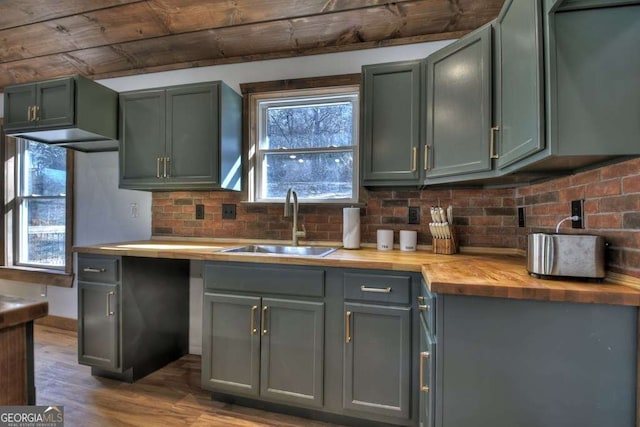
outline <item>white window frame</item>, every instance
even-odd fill
[[[264,177],[263,162],[265,154],[286,152],[293,154],[343,152],[353,152],[352,198],[319,199],[299,198],[300,203],[338,204],[359,203],[359,123],[360,117],[359,106],[360,89],[358,85],[347,85],[349,86],[329,87],[256,93],[249,94],[250,116],[250,127],[248,159],[249,167],[248,188],[250,202],[267,203],[284,202],[284,196],[280,198],[267,198],[262,196]],[[351,146],[286,150],[280,149],[260,149],[260,139],[266,130],[266,110],[268,106],[316,104],[320,101],[332,102],[349,100],[353,107],[353,133]]]
[[[16,266],[43,269],[65,271],[67,268],[67,253],[62,254],[65,261],[63,265],[29,263],[22,261],[20,255],[26,251],[28,243],[23,240],[26,233],[28,217],[27,206],[30,201],[53,199],[63,200],[65,205],[65,224],[68,220],[67,209],[67,193],[59,195],[25,195],[25,185],[26,187],[24,168],[27,160],[26,153],[26,146],[30,141],[22,139],[17,139],[17,154],[16,152],[17,161],[15,170],[16,174],[15,180],[16,184],[16,192],[15,197],[16,205],[13,258]],[[65,241],[64,248],[68,247],[67,239],[69,238],[66,232],[68,227],[65,225]],[[68,166],[65,172],[68,173]]]

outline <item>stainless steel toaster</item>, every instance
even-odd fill
[[[577,235],[533,233],[528,235],[527,269],[530,274],[537,277],[574,277],[600,279],[605,278],[605,241],[603,237],[592,235]]]

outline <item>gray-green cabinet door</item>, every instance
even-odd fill
[[[322,407],[323,401],[324,319],[324,303],[284,299],[262,298],[263,317],[261,351],[261,379],[260,384],[261,396],[284,402],[316,407]]]
[[[167,113],[166,130],[166,138],[167,144],[166,155],[169,159],[168,170],[169,181],[184,183],[209,183],[214,184],[219,182],[219,85],[215,84],[203,84],[199,85],[186,85],[166,90],[166,109]]]
[[[120,338],[119,331],[120,317],[119,284],[106,284],[78,282],[78,363],[100,368],[113,369],[119,368],[121,363],[120,352]]]
[[[260,297],[204,293],[203,319],[202,384],[203,388],[211,390],[236,393],[252,396],[259,396],[260,344]]]
[[[121,94],[119,98],[120,116],[119,124],[120,146],[119,154],[120,164],[120,188],[134,188],[140,185],[159,184],[164,165],[161,159],[165,156],[165,90],[159,89]]]
[[[491,73],[492,29],[489,25],[428,56],[426,63],[426,142],[425,146],[426,178],[438,177],[485,171],[492,169],[490,147],[490,132],[492,116],[491,105]]]
[[[496,115],[495,122],[498,129],[496,133],[499,157],[497,161],[498,168],[506,167],[544,148],[543,59],[541,0],[506,0],[496,23],[496,37],[497,57],[495,73],[496,80],[495,89]]]
[[[36,88],[35,84],[23,84],[6,87],[4,91],[4,127],[7,132],[15,130],[27,129],[33,127],[33,123],[31,120],[31,115],[29,108],[36,104]]]
[[[73,78],[64,78],[38,83],[36,86],[37,110],[36,108],[36,127],[41,128],[49,128],[59,126],[72,126],[75,122],[75,118],[74,114],[75,108],[75,83]]]
[[[420,177],[420,140],[421,61],[406,61],[395,63],[363,66],[363,109],[361,114],[362,144],[362,169],[363,185],[377,186],[394,185],[418,185]]]
[[[638,44],[640,37],[640,3],[632,5],[582,10],[559,13],[553,16],[553,26],[555,37],[555,86],[555,102],[550,103],[550,138],[556,138],[559,154],[587,155],[622,155],[638,153],[640,149],[640,90],[640,50]],[[576,6],[591,2],[571,2]]]
[[[420,317],[420,344],[418,357],[419,369],[419,376],[417,387],[420,394],[419,403],[419,427],[434,427],[435,423],[434,413],[435,407],[435,400],[434,395],[435,391],[435,354],[433,342],[425,321]]]
[[[347,410],[351,410],[408,419],[410,415],[411,385],[410,381],[411,369],[411,308],[353,303],[344,303],[345,326],[343,396],[343,407]]]

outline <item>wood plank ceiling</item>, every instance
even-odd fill
[[[81,73],[90,78],[103,78],[184,68],[353,50],[457,38],[495,18],[504,0],[299,0],[3,0],[0,4],[0,92],[5,85],[34,81]]]

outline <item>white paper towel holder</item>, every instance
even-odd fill
[[[351,207],[349,208],[343,208],[343,249],[360,249],[360,208]]]

